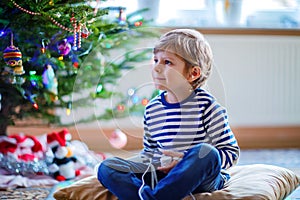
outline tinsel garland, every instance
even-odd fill
[[[47,158],[38,160],[39,159],[32,161],[28,161],[26,162],[17,160],[12,156],[6,155],[2,155],[4,154],[0,153],[0,168],[5,170],[8,174],[17,175],[27,176],[34,175],[41,175],[41,174],[45,175],[49,175],[49,173],[48,166],[49,162]]]

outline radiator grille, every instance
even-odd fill
[[[230,114],[231,121],[236,125],[300,125],[300,37],[268,36],[209,36],[208,39],[212,47],[214,53],[216,66],[223,80],[225,91],[226,106]],[[210,87],[219,87],[216,85],[210,85]]]

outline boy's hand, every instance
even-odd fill
[[[166,150],[162,150],[161,152],[165,155],[173,158],[172,159],[172,160],[168,165],[159,167],[157,169],[165,173],[168,173],[180,160],[184,155],[184,153],[172,151]]]

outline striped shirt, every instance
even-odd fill
[[[150,154],[155,158],[160,156],[160,149],[184,152],[200,143],[207,143],[212,145],[219,151],[222,162],[222,169],[227,169],[236,163],[239,155],[239,148],[236,140],[230,128],[226,111],[216,100],[213,96],[206,91],[198,87],[187,99],[179,103],[168,103],[165,98],[165,92],[163,92],[150,101],[145,110],[144,117],[144,146],[143,153]]]

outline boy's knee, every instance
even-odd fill
[[[116,172],[121,172],[126,173],[130,172],[130,168],[125,160],[122,159],[117,157],[112,157],[114,158],[108,158],[103,161],[102,162],[98,167],[97,172],[98,180],[107,178],[112,179],[114,178],[114,174],[116,174]]]
[[[219,154],[216,148],[209,144],[203,143],[199,145],[198,156],[201,158],[203,158],[207,156],[211,156],[214,157],[219,155]]]
[[[112,169],[109,167],[103,162],[98,166],[97,171],[97,177],[100,182],[103,183],[103,181],[105,181],[110,176],[111,172]]]
[[[220,156],[218,150],[213,146],[209,144],[205,143],[201,143],[194,147],[192,151],[193,151],[194,155],[198,157],[199,161],[203,162],[203,160],[206,160],[207,163],[212,162],[216,164],[218,164],[222,161],[220,161]]]
[[[95,168],[97,175],[98,180],[102,183],[106,180],[108,179],[112,179],[113,177],[112,175],[115,170],[116,170],[114,166],[117,165],[117,160],[114,158],[109,158],[103,161]]]

